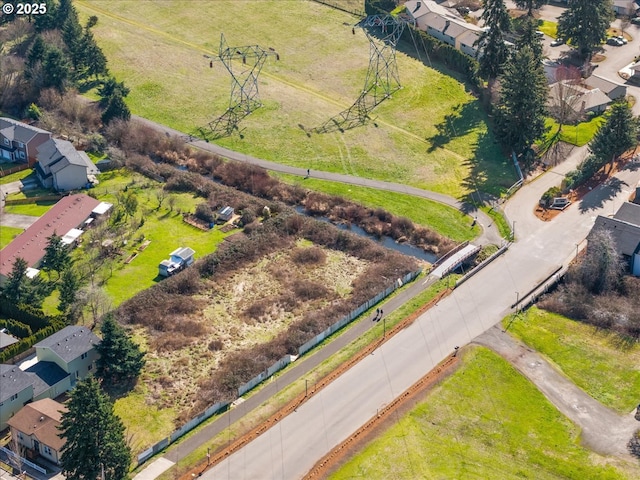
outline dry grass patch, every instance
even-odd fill
[[[334,300],[347,297],[351,291],[353,282],[362,274],[370,263],[341,252],[314,246],[277,251],[266,256],[255,264],[239,271],[223,280],[205,280],[198,295],[186,298],[197,306],[188,313],[168,316],[158,325],[165,330],[145,329],[144,335],[149,346],[145,379],[148,387],[147,404],[160,408],[174,408],[185,413],[193,407],[199,394],[201,382],[208,380],[221,361],[231,353],[241,351],[272,340],[287,329],[294,320],[302,318],[306,313],[326,307]]]

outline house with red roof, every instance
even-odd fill
[[[15,259],[20,257],[26,261],[28,267],[37,268],[44,256],[49,237],[54,233],[62,237],[72,230],[81,228],[87,219],[91,216],[93,211],[102,202],[83,194],[76,194],[63,197],[60,201],[8,245],[0,251],[0,284],[5,282],[12,270]]]

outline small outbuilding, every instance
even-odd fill
[[[218,211],[217,216],[218,220],[221,221],[226,222],[230,220],[233,216],[234,214],[234,210],[233,208],[229,206],[225,206]]]
[[[168,277],[176,273],[193,264],[195,251],[188,247],[179,247],[179,248],[170,253],[170,259],[162,261],[159,265],[159,276]]]

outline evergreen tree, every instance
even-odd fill
[[[45,248],[45,254],[42,261],[42,266],[45,271],[55,271],[59,273],[70,265],[71,261],[70,253],[66,246],[61,242],[62,238],[54,232],[47,239],[47,244]]]
[[[523,19],[522,32],[516,44],[517,49],[521,49],[525,46],[529,46],[531,49],[535,57],[541,62],[543,58],[543,46],[541,40],[537,34],[537,20],[534,18],[529,16]]]
[[[43,88],[52,87],[63,93],[70,73],[70,68],[66,58],[62,51],[55,47],[49,47],[45,53],[42,63],[42,70],[44,74],[43,84]]]
[[[108,77],[98,89],[98,93],[100,97],[99,104],[102,109],[106,109],[109,104],[111,98],[119,94],[121,97],[125,97],[129,94],[130,90],[125,86],[124,82],[117,82],[114,77]]]
[[[515,5],[519,8],[527,11],[527,16],[532,17],[533,15],[533,11],[538,9],[546,3],[545,0],[514,0]]]
[[[483,0],[484,11],[481,16],[481,18],[489,29],[481,34],[476,44],[479,46],[478,51],[478,58],[480,75],[489,80],[490,85],[502,72],[503,66],[509,55],[508,47],[505,43],[505,34],[511,31],[511,21],[506,7],[503,0]]]
[[[36,3],[46,5],[46,14],[39,15],[33,16],[34,22],[34,28],[36,32],[41,32],[58,28],[60,26],[57,22],[57,3],[53,0],[40,0]]]
[[[74,69],[76,78],[82,78],[85,66],[85,57],[83,37],[83,30],[81,26],[75,9],[72,7],[68,14],[67,18],[62,26],[62,37],[68,50],[70,59]]]
[[[127,121],[129,120],[131,115],[128,107],[124,101],[123,96],[117,92],[116,94],[109,98],[108,103],[106,108],[103,112],[102,119],[103,124],[107,124],[116,119],[121,119]]]
[[[559,17],[558,28],[558,36],[571,43],[577,49],[580,56],[587,61],[590,61],[593,54],[607,38],[607,31],[614,16],[611,0],[569,0],[568,7]]]
[[[126,332],[114,319],[109,313],[105,318],[101,328],[102,341],[95,347],[100,356],[96,363],[96,375],[102,379],[104,387],[108,389],[122,383],[127,383],[137,378],[145,364],[144,358],[145,354],[128,336]]]
[[[68,411],[62,414],[60,430],[65,442],[61,457],[62,472],[67,480],[95,480],[101,478],[112,480],[121,480],[126,478],[131,461],[131,451],[125,440],[125,428],[121,420],[114,414],[113,405],[109,398],[101,389],[96,379],[90,377],[77,383],[66,404]]]
[[[55,11],[55,19],[57,28],[60,28],[60,26],[64,25],[67,20],[73,11],[75,14],[75,10],[72,4],[72,0],[60,0]]]
[[[47,48],[45,43],[41,35],[36,35],[31,45],[27,54],[27,66],[32,67],[38,62],[43,60]]]
[[[613,162],[623,153],[635,145],[638,132],[638,120],[633,115],[630,106],[626,100],[622,100],[613,103],[610,108],[606,116],[606,121],[598,130],[589,144],[589,150],[599,161],[598,163],[602,166],[609,162],[613,167]]]
[[[503,144],[512,149],[519,155],[525,152],[538,139],[545,133],[546,103],[548,92],[548,87],[542,64],[535,56],[530,46],[525,46],[513,55],[512,60],[505,68],[505,72],[501,79],[501,85],[500,100],[497,106],[495,115],[496,121],[496,134]]]
[[[107,60],[104,54],[97,44],[93,35],[89,29],[86,29],[82,39],[82,47],[87,76],[93,76],[97,79],[99,75],[108,75]]]
[[[60,284],[58,288],[59,292],[59,303],[57,308],[61,312],[66,313],[76,300],[77,293],[80,287],[80,280],[74,269],[70,267],[62,271]]]
[[[12,303],[17,304],[21,303],[24,299],[26,295],[26,290],[28,289],[26,273],[28,266],[27,262],[22,257],[17,257],[14,262],[3,289],[4,294]]]

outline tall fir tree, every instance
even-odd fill
[[[514,54],[511,61],[507,64],[504,74],[501,78],[501,84],[500,99],[495,111],[496,133],[502,144],[512,149],[519,155],[525,153],[536,140],[542,137],[546,130],[545,124],[548,87],[542,64],[536,57],[529,46],[525,46]]]
[[[71,258],[69,250],[63,242],[62,244],[62,238],[54,231],[47,239],[47,244],[45,247],[45,253],[42,262],[43,269],[46,271],[56,271],[58,274],[71,264]]]
[[[503,72],[503,66],[507,60],[509,55],[509,51],[505,41],[505,34],[511,32],[511,21],[504,0],[483,0],[483,5],[484,9],[481,18],[488,29],[482,33],[476,43],[478,47],[478,53],[479,71],[480,75],[489,80],[490,85]]]
[[[105,318],[101,328],[102,341],[95,347],[100,356],[96,363],[96,375],[102,379],[104,387],[108,389],[130,382],[138,377],[145,364],[144,358],[145,354],[129,337],[126,332],[115,320],[110,313]]]
[[[581,58],[589,62],[595,52],[607,38],[607,31],[614,16],[611,0],[569,0],[567,9],[560,15],[558,25],[558,36],[566,41],[576,48]]]
[[[27,283],[28,279],[25,275],[28,267],[28,265],[24,258],[18,257],[14,260],[11,271],[9,274],[6,282],[3,288],[3,293],[12,303],[17,304],[24,302],[28,287]]]
[[[534,55],[539,61],[543,61],[543,46],[540,38],[537,33],[537,21],[535,18],[527,16],[523,21],[521,35],[516,43],[516,48],[521,49],[525,46],[529,46],[531,49]]]
[[[121,420],[115,415],[112,402],[101,389],[97,380],[92,377],[79,381],[70,394],[70,398],[66,404],[68,411],[62,414],[60,429],[65,441],[61,456],[62,472],[67,480],[95,480],[101,478],[112,480],[121,480],[126,479],[131,461],[131,451],[125,440],[125,428]]]
[[[70,67],[66,57],[62,51],[56,47],[48,47],[44,55],[42,63],[42,70],[44,77],[42,86],[43,88],[52,87],[56,89],[60,92],[64,91],[70,75]]]
[[[514,0],[515,5],[519,8],[527,11],[527,15],[530,17],[533,17],[533,12],[543,6],[547,2],[544,0]]]
[[[63,313],[67,313],[72,305],[75,303],[78,291],[80,288],[80,280],[76,272],[72,266],[63,270],[61,276],[61,281],[58,287],[59,295],[59,299],[58,310]]]
[[[638,119],[633,116],[629,103],[625,100],[621,100],[613,103],[606,115],[606,121],[598,130],[591,141],[588,147],[590,151],[599,161],[598,163],[602,166],[608,163],[612,164],[623,153],[632,147],[637,144],[638,126]]]

